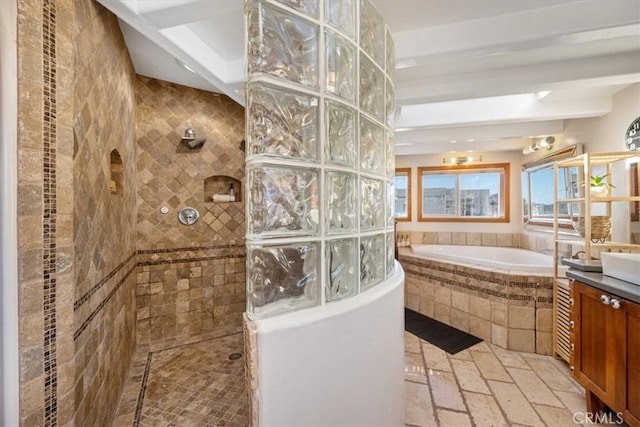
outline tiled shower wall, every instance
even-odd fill
[[[108,11],[93,1],[75,0],[74,5],[73,45],[74,75],[74,148],[73,152],[74,196],[74,264],[75,290],[74,294],[75,386],[76,425],[94,425],[103,423],[113,416],[135,345],[135,173],[135,108],[134,91],[135,73],[116,18]],[[115,149],[121,155],[123,172],[122,184],[113,195],[109,190],[111,152]]]
[[[241,328],[245,297],[244,203],[240,201],[231,203],[214,203],[204,189],[204,181],[211,176],[227,176],[244,183],[244,153],[239,146],[244,136],[244,109],[226,96],[139,76],[136,83],[137,197],[137,238],[139,266],[137,272],[138,343],[149,344],[154,349],[235,331]],[[190,150],[180,142],[186,128],[194,128],[198,138],[208,138],[201,149]],[[191,227],[179,223],[177,216],[179,209],[189,206],[198,209],[201,218]],[[160,213],[163,206],[170,210],[167,214]]]
[[[133,70],[115,18],[95,2],[83,0],[18,1],[19,123],[19,197],[20,375],[20,414],[23,425],[89,425],[109,422],[115,407],[134,344],[134,284],[131,273],[135,265],[134,202],[133,77]],[[125,191],[115,198],[108,191],[109,153],[114,147],[119,150],[124,162]]]

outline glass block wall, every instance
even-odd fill
[[[246,90],[247,180],[247,310],[250,319],[260,319],[354,297],[381,283],[394,272],[393,200],[394,148],[392,124],[395,107],[393,85],[394,56],[392,39],[381,16],[368,0],[248,0],[246,7],[248,38],[248,80]]]

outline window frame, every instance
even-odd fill
[[[402,222],[412,222],[412,196],[411,192],[412,170],[411,166],[404,168],[395,168],[394,181],[394,187],[395,185],[395,178],[399,173],[406,173],[407,177],[407,217],[395,217],[395,199],[396,195],[394,193],[394,217],[395,221]]]
[[[417,176],[418,180],[418,222],[466,222],[489,223],[506,223],[510,222],[510,163],[492,163],[490,164],[454,165],[450,165],[430,167],[419,167]],[[503,205],[503,215],[500,217],[465,217],[458,214],[454,216],[427,216],[423,215],[423,181],[422,177],[424,172],[434,172],[434,171],[459,175],[459,171],[488,170],[502,169],[502,176],[500,185],[504,202]],[[457,188],[456,201],[458,210],[460,205],[459,195],[460,196],[459,188]]]

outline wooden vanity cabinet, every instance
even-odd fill
[[[571,313],[573,325],[571,364],[573,375],[585,388],[588,412],[597,413],[605,405],[615,412],[621,413],[624,420],[631,426],[640,427],[640,305],[577,281],[571,280],[570,291],[573,303]]]

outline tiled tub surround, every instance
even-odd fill
[[[226,244],[159,250],[139,250],[136,277],[136,291],[138,344],[147,347],[152,351],[240,331],[242,330],[242,314],[245,308],[245,249],[243,241],[237,242],[231,241]]]
[[[552,277],[514,275],[497,271],[482,270],[478,267],[461,265],[416,256],[407,248],[400,248],[399,260],[406,272],[405,303],[408,308],[470,333],[504,348],[541,354],[552,354]]]

